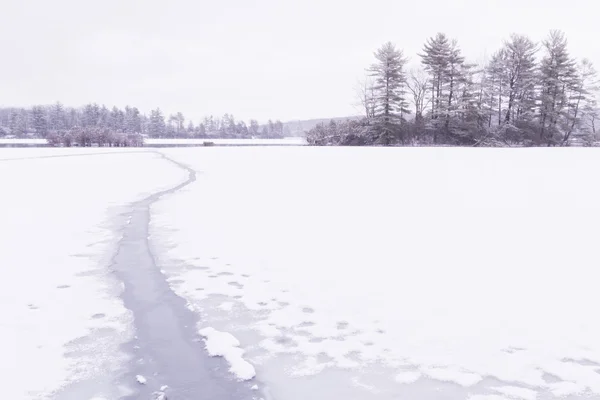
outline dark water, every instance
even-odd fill
[[[197,332],[198,315],[187,308],[185,300],[179,297],[172,291],[154,260],[148,238],[149,232],[149,207],[162,196],[172,193],[195,181],[195,172],[188,167],[166,158],[171,162],[188,171],[189,175],[185,182],[171,189],[157,193],[140,202],[133,204],[128,216],[129,222],[125,226],[112,267],[124,286],[122,297],[125,307],[132,311],[134,318],[135,339],[125,346],[126,353],[133,355],[128,371],[122,378],[122,384],[130,387],[135,391],[125,399],[152,399],[164,384],[168,386],[166,393],[169,400],[208,399],[253,399],[256,393],[250,389],[254,382],[237,382],[228,371],[229,367],[222,358],[209,357]],[[143,385],[136,383],[136,375],[142,375],[148,381]]]

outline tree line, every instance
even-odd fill
[[[280,138],[286,136],[287,130],[282,122],[269,120],[267,124],[261,125],[255,120],[250,120],[248,125],[243,121],[235,119],[233,115],[227,114],[220,118],[209,116],[197,124],[187,120],[181,112],[171,115],[167,118],[159,108],[153,110],[147,115],[141,113],[138,108],[126,106],[123,110],[117,107],[110,108],[93,103],[80,108],[69,108],[58,102],[52,105],[36,106],[29,108],[0,108],[0,137],[33,138],[47,138],[50,144],[70,146],[74,144],[85,146],[95,145],[108,146],[133,146],[140,145],[143,137],[160,138]]]
[[[406,71],[407,60],[403,52],[389,41],[374,53],[375,61],[367,70],[368,75],[357,90],[364,118],[340,123],[321,124],[307,133],[308,142],[315,145],[458,145],[481,146],[545,146],[592,145],[597,141],[597,121],[600,115],[596,99],[598,84],[596,72],[588,59],[577,60],[569,55],[567,38],[563,32],[554,29],[540,44],[523,35],[512,34],[494,54],[482,65],[468,62],[462,54],[458,42],[441,33],[427,39],[419,55],[420,69]]]

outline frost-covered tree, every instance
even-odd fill
[[[50,113],[50,128],[54,131],[60,131],[66,129],[66,117],[64,107],[60,102],[58,102],[51,106]]]
[[[46,111],[43,106],[34,106],[31,111],[32,117],[32,126],[35,131],[36,135],[42,137],[46,137],[48,132],[48,122],[47,118]]]
[[[259,129],[260,129],[258,121],[254,119],[251,119],[250,122],[249,131],[249,135],[252,137],[257,137],[259,134]]]
[[[129,133],[141,133],[141,113],[136,107],[132,107],[126,106],[123,118],[123,131]]]
[[[430,100],[427,95],[429,79],[425,72],[421,70],[416,71],[412,69],[406,82],[406,85],[412,97],[412,101],[415,108],[415,122],[419,123],[423,121],[424,112]]]
[[[398,135],[398,125],[405,121],[405,116],[410,113],[405,96],[405,74],[404,69],[406,61],[402,51],[398,49],[389,41],[374,53],[376,61],[369,69],[370,74],[374,79],[375,103],[375,122],[376,134],[382,144],[388,145],[393,143]]]
[[[440,108],[444,106],[442,100],[444,87],[447,77],[449,63],[449,59],[451,55],[451,45],[450,41],[446,35],[442,33],[438,33],[435,37],[429,38],[424,45],[423,51],[420,55],[422,63],[425,69],[429,74],[430,78],[431,92],[431,119],[437,119],[440,114]]]
[[[587,141],[590,139],[585,136],[595,136],[595,131],[588,128],[595,129],[594,125],[587,125],[590,120],[593,122],[596,115],[597,106],[596,95],[598,88],[597,74],[592,64],[589,60],[585,59],[576,67],[575,77],[568,87],[568,109],[566,113],[566,126],[563,132],[562,145],[568,144],[569,140],[573,134],[577,133]]]
[[[187,136],[194,136],[196,130],[193,122],[191,121],[189,121],[186,131]]]
[[[207,136],[207,132],[206,127],[204,123],[200,123],[197,128],[197,136],[201,138],[203,138]]]
[[[512,34],[510,38],[504,45],[504,69],[503,74],[505,74],[507,103],[504,119],[504,123],[517,122],[524,120],[530,120],[533,116],[535,106],[536,66],[536,60],[537,46],[532,40],[525,36]]]
[[[125,125],[124,121],[125,119],[124,112],[117,107],[113,107],[110,112],[109,118],[108,125],[114,132],[120,132],[125,129]]]
[[[149,136],[157,138],[157,137],[161,137],[165,135],[166,131],[166,127],[165,120],[160,108],[151,111],[149,121],[148,132]]]
[[[461,84],[465,78],[465,60],[455,39],[451,41],[444,33],[438,33],[436,36],[428,39],[425,44],[422,53],[418,55],[421,57],[421,62],[429,75],[431,94],[431,113],[430,117],[434,128],[434,142],[437,141],[437,131],[443,129],[446,133],[450,133],[450,125],[451,119],[455,117],[457,112],[461,107],[457,99]]]
[[[355,88],[358,101],[357,105],[359,106],[361,111],[367,119],[372,119],[375,115],[375,89],[372,77],[367,75],[364,79],[358,82],[356,88]]]
[[[26,109],[15,109],[11,111],[10,122],[10,131],[12,135],[19,137],[23,137],[27,133],[28,127],[28,117]]]
[[[545,54],[541,61],[540,70],[540,84],[541,88],[539,97],[540,113],[540,139],[543,143],[556,144],[564,131],[562,124],[569,109],[569,101],[568,94],[577,83],[577,75],[576,62],[570,55],[567,48],[567,39],[561,31],[554,30],[550,32],[548,38],[542,42]]]
[[[99,125],[100,119],[100,106],[94,102],[93,104],[89,104],[85,106],[83,111],[82,126],[85,127],[94,127]],[[75,133],[74,136],[75,138]]]

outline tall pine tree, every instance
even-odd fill
[[[399,132],[398,125],[405,121],[405,115],[409,114],[408,104],[405,97],[405,75],[404,68],[406,63],[406,59],[401,50],[397,50],[391,42],[388,42],[374,53],[376,61],[369,70],[370,74],[374,79],[375,103],[375,128],[378,139],[382,144],[389,145],[394,142]]]

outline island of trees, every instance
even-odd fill
[[[249,124],[235,119],[233,115],[227,114],[220,118],[210,116],[203,118],[202,122],[195,125],[192,121],[188,122],[181,112],[166,118],[160,109],[152,110],[149,115],[144,115],[135,107],[128,106],[123,109],[116,107],[110,109],[103,105],[89,104],[79,108],[69,108],[58,102],[56,104],[26,108],[0,108],[0,137],[29,138],[46,138],[51,146],[90,146],[94,145],[105,146],[140,146],[144,137],[157,138],[281,138],[287,135],[286,128],[282,122],[269,120],[267,124],[261,125],[255,120],[250,120]]]
[[[540,44],[536,43],[526,36],[514,34],[507,39],[502,47],[482,66],[466,61],[457,42],[440,33],[428,39],[419,55],[421,69],[406,71],[407,59],[401,50],[391,43],[387,43],[375,52],[375,62],[368,70],[368,76],[359,88],[360,104],[365,113],[362,119],[320,125],[307,132],[307,140],[313,145],[450,145],[473,146],[546,146],[593,145],[597,139],[597,121],[599,114],[596,99],[598,88],[595,71],[589,60],[576,60],[570,56],[565,35],[559,31],[552,31]]]

